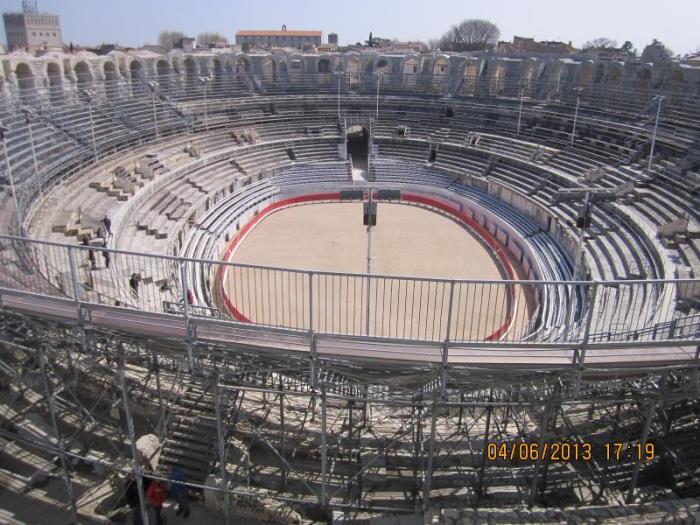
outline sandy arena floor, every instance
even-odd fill
[[[365,273],[367,234],[362,222],[362,203],[317,203],[282,209],[261,220],[235,250],[230,262],[267,266],[333,272]],[[497,280],[503,279],[500,267],[488,249],[463,226],[444,216],[426,209],[402,204],[380,203],[378,209],[378,226],[372,229],[372,274],[434,278]],[[313,279],[313,308],[309,308],[308,272],[293,273],[230,267],[225,282],[225,290],[230,300],[243,315],[257,323],[300,328],[309,327],[309,315],[313,316],[314,329],[323,332],[362,334],[367,330],[364,313],[367,306],[367,279],[333,275],[322,275]],[[450,286],[440,282],[418,282],[408,279],[373,278],[369,284],[370,334],[390,337],[443,339],[446,330]],[[504,284],[483,285],[463,284],[455,287],[453,302],[455,307],[451,327],[452,339],[485,339],[506,321],[511,304],[511,290]]]

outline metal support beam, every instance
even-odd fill
[[[647,443],[650,429],[656,410],[658,402],[658,399],[655,398],[650,401],[645,420],[640,440],[641,451],[638,451],[639,453],[632,476],[627,494],[625,500],[626,504],[631,504],[633,500],[637,482],[643,459],[643,452]]]
[[[230,517],[228,495],[228,484],[226,462],[225,431],[223,421],[224,414],[223,413],[221,394],[221,389],[219,385],[218,375],[214,375],[214,395],[216,422],[218,458],[220,466],[220,472],[221,480],[224,518],[226,525],[230,525]]]
[[[428,447],[427,462],[427,466],[425,476],[423,495],[423,511],[425,512],[429,509],[430,503],[430,497],[431,487],[434,465],[434,446],[436,435],[436,422],[438,409],[438,405],[434,399],[431,407],[431,411],[430,435]]]
[[[326,507],[328,503],[328,455],[327,432],[327,416],[326,393],[325,383],[322,383],[321,388],[321,471],[321,485],[320,504],[324,507]]]
[[[487,412],[484,435],[484,441],[482,451],[481,463],[478,475],[476,495],[476,503],[478,506],[479,500],[484,496],[484,486],[483,479],[484,481],[485,468],[487,457],[486,451],[488,450],[488,442],[490,430],[491,414],[492,408],[491,404],[493,400],[493,389],[489,389],[489,404],[486,409]]]
[[[538,450],[541,451],[544,449],[544,443],[548,434],[548,430],[552,409],[552,404],[548,403],[544,407],[540,425],[540,433],[538,441]],[[542,461],[541,455],[539,455],[533,467],[532,483],[531,484],[528,504],[528,508],[530,508],[534,505],[539,477],[539,472]]]
[[[66,489],[67,497],[75,523],[78,523],[78,514],[73,486],[71,478],[65,451],[65,445],[59,429],[56,414],[56,409],[52,390],[46,370],[46,357],[42,345],[37,346],[37,358],[39,362],[45,394],[49,412],[52,427],[61,464],[62,471]]]
[[[149,525],[149,520],[145,502],[145,498],[139,453],[136,444],[135,432],[127,391],[125,378],[123,348],[120,348],[118,359],[118,380],[122,396],[122,400],[125,416],[132,457],[132,472],[136,481],[139,500],[139,510],[141,513],[143,525]]]

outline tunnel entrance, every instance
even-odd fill
[[[365,175],[368,169],[369,135],[369,134],[365,127],[358,126],[353,126],[348,129],[347,136],[347,150],[348,154],[352,159],[354,170],[361,170]]]

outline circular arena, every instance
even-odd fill
[[[0,390],[3,487],[2,507],[33,523],[48,509],[67,520],[96,523],[125,517],[124,482],[135,479],[142,513],[144,484],[176,465],[184,472],[198,521],[217,522],[313,523],[656,522],[661,515],[689,523],[700,510],[700,455],[698,451],[700,305],[700,68],[584,60],[413,53],[245,54],[214,51],[8,56],[0,85],[0,128],[3,147],[0,240]]]

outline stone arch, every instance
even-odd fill
[[[164,59],[160,59],[156,64],[156,74],[159,85],[162,89],[167,90],[170,85],[170,81],[172,74],[172,69],[170,63]]]
[[[649,92],[651,80],[651,71],[647,68],[642,68],[637,70],[636,74],[635,83],[635,90],[638,96],[642,98],[646,98]]]
[[[303,61],[299,58],[295,58],[289,61],[289,78],[292,83],[300,83],[303,78]]]
[[[444,76],[448,75],[449,71],[449,63],[447,57],[438,57],[433,64],[433,76]]]
[[[671,96],[671,102],[675,103],[679,101],[683,94],[685,89],[685,83],[684,72],[680,69],[675,69],[670,72],[667,78],[667,82],[669,91]]]
[[[589,62],[581,65],[579,72],[578,81],[578,87],[585,90],[591,86],[593,79],[593,65]]]
[[[269,84],[273,84],[276,80],[277,70],[276,62],[270,57],[265,57],[262,62],[262,75],[263,81]]]
[[[317,68],[317,72],[320,74],[330,73],[331,71],[331,63],[329,59],[327,58],[322,58],[318,61]]]
[[[84,88],[85,84],[90,84],[92,80],[92,74],[89,65],[84,61],[80,61],[75,64],[73,69],[76,76],[77,82],[79,88]]]
[[[236,59],[235,66],[235,72],[241,74],[247,74],[250,69],[250,63],[246,57],[241,56]]]
[[[55,102],[61,99],[62,93],[62,84],[63,82],[60,65],[54,62],[48,62],[46,72],[48,83],[50,102]]]
[[[18,63],[15,69],[15,74],[17,79],[17,83],[21,97],[27,96],[35,89],[35,82],[34,75],[30,66],[25,63]]]
[[[408,56],[403,63],[403,69],[402,73],[403,79],[403,86],[412,88],[417,84],[417,80],[420,74],[420,63],[416,56]]]
[[[505,89],[506,84],[506,80],[507,70],[505,64],[500,62],[496,62],[494,68],[493,66],[491,81],[491,87],[490,94],[493,96],[497,96],[503,93]]]
[[[345,71],[348,79],[349,84],[351,89],[355,89],[360,86],[361,66],[361,62],[359,56],[350,56],[346,61]]]
[[[477,60],[467,60],[464,66],[463,75],[464,82],[462,91],[464,95],[474,95],[476,91],[477,82],[479,74],[479,66]]]
[[[595,70],[593,79],[593,83],[598,84],[600,84],[605,78],[605,65],[603,64],[598,64],[595,66]]]
[[[103,67],[105,83],[105,90],[109,96],[116,93],[119,80],[119,73],[116,66],[113,62],[105,62]]]
[[[129,65],[129,72],[131,83],[132,93],[135,94],[143,91],[143,85],[140,80],[143,73],[143,67],[140,61],[134,59]]]

